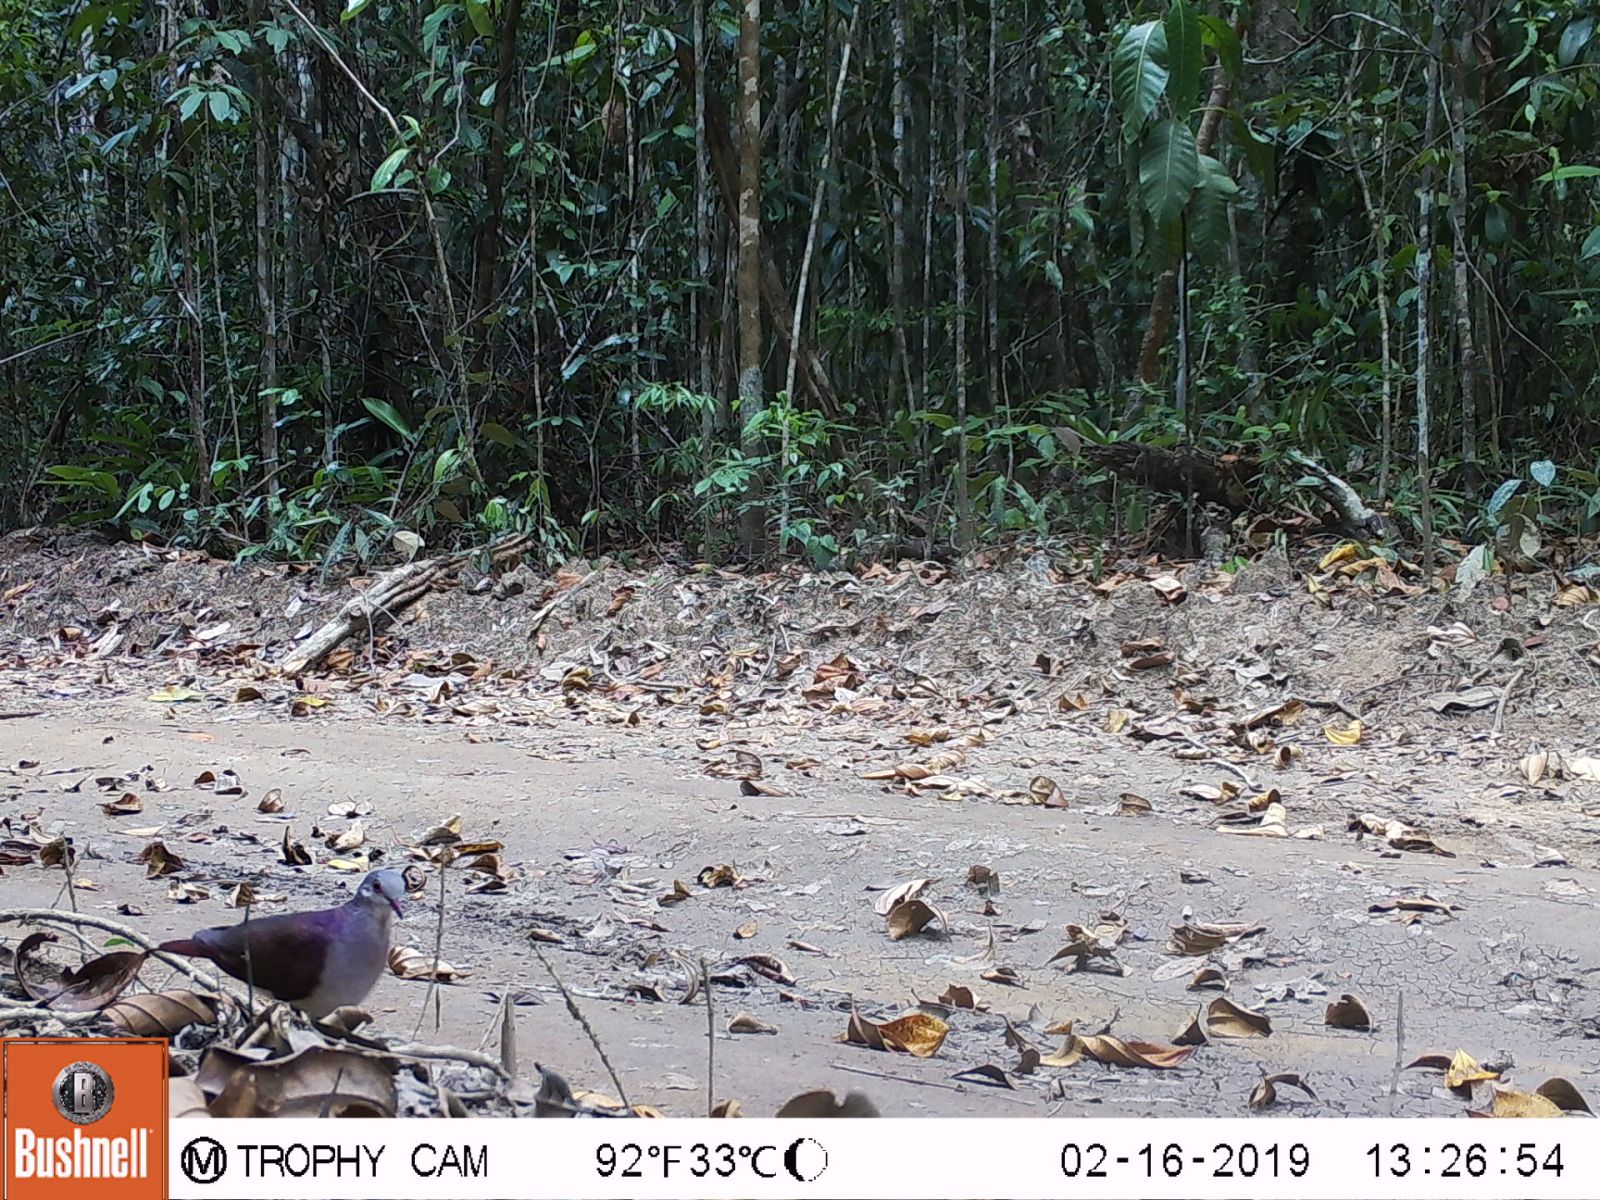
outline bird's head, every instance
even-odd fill
[[[403,916],[401,901],[405,896],[407,890],[405,877],[399,870],[385,869],[369,873],[358,889],[357,898],[369,901],[380,901],[389,904],[396,916]]]

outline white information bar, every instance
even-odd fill
[[[1600,1136],[1580,1120],[1344,1119],[923,1118],[903,1119],[230,1120],[182,1119],[171,1121],[169,1188],[174,1200],[747,1200],[782,1197],[809,1200],[943,1200],[1125,1198],[1341,1200],[1367,1196],[1396,1200],[1593,1200],[1600,1195]]]

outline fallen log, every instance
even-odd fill
[[[412,561],[379,576],[368,587],[345,603],[336,615],[312,633],[280,663],[280,669],[287,675],[298,675],[313,667],[350,636],[362,631],[372,632],[391,623],[406,609],[419,600],[441,580],[452,577],[466,563],[486,550],[492,563],[499,563],[519,556],[534,543],[531,535],[520,534],[491,545],[449,555]]]
[[[1369,507],[1350,484],[1313,459],[1297,450],[1290,449],[1286,455],[1290,460],[1306,470],[1319,484],[1318,490],[1326,497],[1338,515],[1345,532],[1360,538],[1381,540],[1390,539],[1397,535],[1397,530],[1389,518]]]

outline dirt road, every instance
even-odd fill
[[[541,946],[593,1024],[631,1099],[684,1115],[704,1106],[708,1027],[703,995],[682,1006],[687,963],[706,959],[723,980],[714,989],[715,1091],[760,1116],[807,1087],[865,1090],[887,1115],[1217,1115],[1239,1113],[1262,1073],[1300,1072],[1318,1099],[1277,1105],[1277,1112],[1443,1115],[1462,1111],[1435,1071],[1395,1069],[1421,1055],[1466,1049],[1481,1060],[1515,1063],[1509,1078],[1527,1089],[1555,1074],[1600,1095],[1597,874],[1549,852],[1594,841],[1593,824],[1570,809],[1525,813],[1526,823],[1476,820],[1502,784],[1469,756],[1439,755],[1423,773],[1410,749],[1349,749],[1308,740],[1304,759],[1272,781],[1295,795],[1291,830],[1321,837],[1240,837],[1212,827],[1213,807],[1180,789],[1230,773],[1113,739],[1095,724],[1063,721],[973,752],[988,774],[1057,779],[1070,808],[904,794],[858,775],[905,757],[897,737],[747,721],[729,726],[720,743],[761,755],[786,796],[747,795],[736,780],[709,777],[690,735],[549,718],[526,727],[466,728],[394,718],[271,715],[251,706],[152,703],[143,695],[11,694],[4,708],[40,714],[0,721],[0,816],[72,836],[80,854],[78,903],[162,936],[238,918],[224,901],[237,880],[284,899],[260,912],[334,903],[360,876],[331,869],[320,836],[349,828],[328,806],[367,800],[365,851],[384,863],[406,862],[406,840],[456,812],[468,839],[498,839],[514,878],[502,892],[470,893],[471,872],[448,874],[443,957],[467,974],[444,988],[437,1030],[420,982],[384,979],[369,1003],[382,1027],[466,1047],[494,1044],[500,995],[514,996],[522,1061],[550,1064],[582,1087],[616,1090],[529,947],[534,928],[555,939]],[[1189,910],[1198,922],[1248,922],[1266,930],[1216,952],[1232,1000],[1270,1018],[1270,1037],[1213,1039],[1177,1070],[1115,1069],[1088,1062],[1008,1076],[1009,1089],[952,1079],[970,1067],[1017,1065],[1006,1024],[1047,1055],[1061,1040],[1042,1031],[1054,1021],[1166,1044],[1219,992],[1186,989],[1204,960],[1167,953],[1168,934]],[[853,996],[866,1017],[884,1019],[958,984],[970,986],[990,1011],[940,1010],[952,1029],[936,1056],[921,1059],[838,1043]],[[1456,858],[1397,851],[1346,832],[1346,817],[1385,789]],[[889,940],[872,891],[922,876],[936,879],[924,896],[948,917],[949,935]],[[1124,974],[1047,965],[1071,923],[1094,927],[1104,910],[1119,913],[1129,929],[1113,958]],[[6,906],[61,903],[62,871],[9,866],[0,885]],[[145,770],[166,790],[141,789],[142,814],[110,817],[93,778]],[[431,952],[439,900],[435,881],[398,928],[397,939]],[[1371,1033],[1326,1028],[1325,1008],[1343,992],[1362,998],[1376,1022]],[[148,879],[137,854],[157,838],[184,859],[179,875]],[[203,771],[235,770],[246,794],[226,797],[191,784]],[[285,825],[313,851],[315,866],[290,868],[280,858]],[[750,954],[778,958],[794,981],[784,984],[734,961]],[[1001,890],[988,901],[965,881],[976,863],[1000,873]],[[702,887],[696,876],[719,863],[736,869],[738,887]],[[209,896],[186,905],[167,898],[173,880],[197,883]],[[1118,815],[1122,791],[1149,799],[1150,815]],[[1449,912],[1399,911],[1391,901],[1425,896]],[[739,1012],[777,1032],[727,1033]],[[982,980],[996,965],[1015,968],[1021,987]],[[282,813],[256,811],[269,789],[281,789]],[[678,879],[693,895],[663,908]]]

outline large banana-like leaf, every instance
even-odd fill
[[[1199,181],[1194,194],[1188,228],[1190,247],[1203,263],[1216,263],[1223,260],[1228,234],[1227,208],[1240,189],[1222,163],[1210,155],[1201,155]]]
[[[1197,103],[1204,58],[1201,24],[1194,7],[1186,0],[1174,0],[1163,23],[1167,42],[1169,73],[1166,90],[1174,112],[1181,116],[1188,115]]]
[[[1199,179],[1200,167],[1195,137],[1185,121],[1169,118],[1154,126],[1146,137],[1139,165],[1140,197],[1145,209],[1158,225],[1166,225],[1177,220],[1183,211]]]
[[[1114,101],[1123,118],[1130,141],[1134,138],[1159,101],[1169,79],[1167,34],[1162,21],[1152,21],[1131,27],[1113,50],[1111,72]]]

